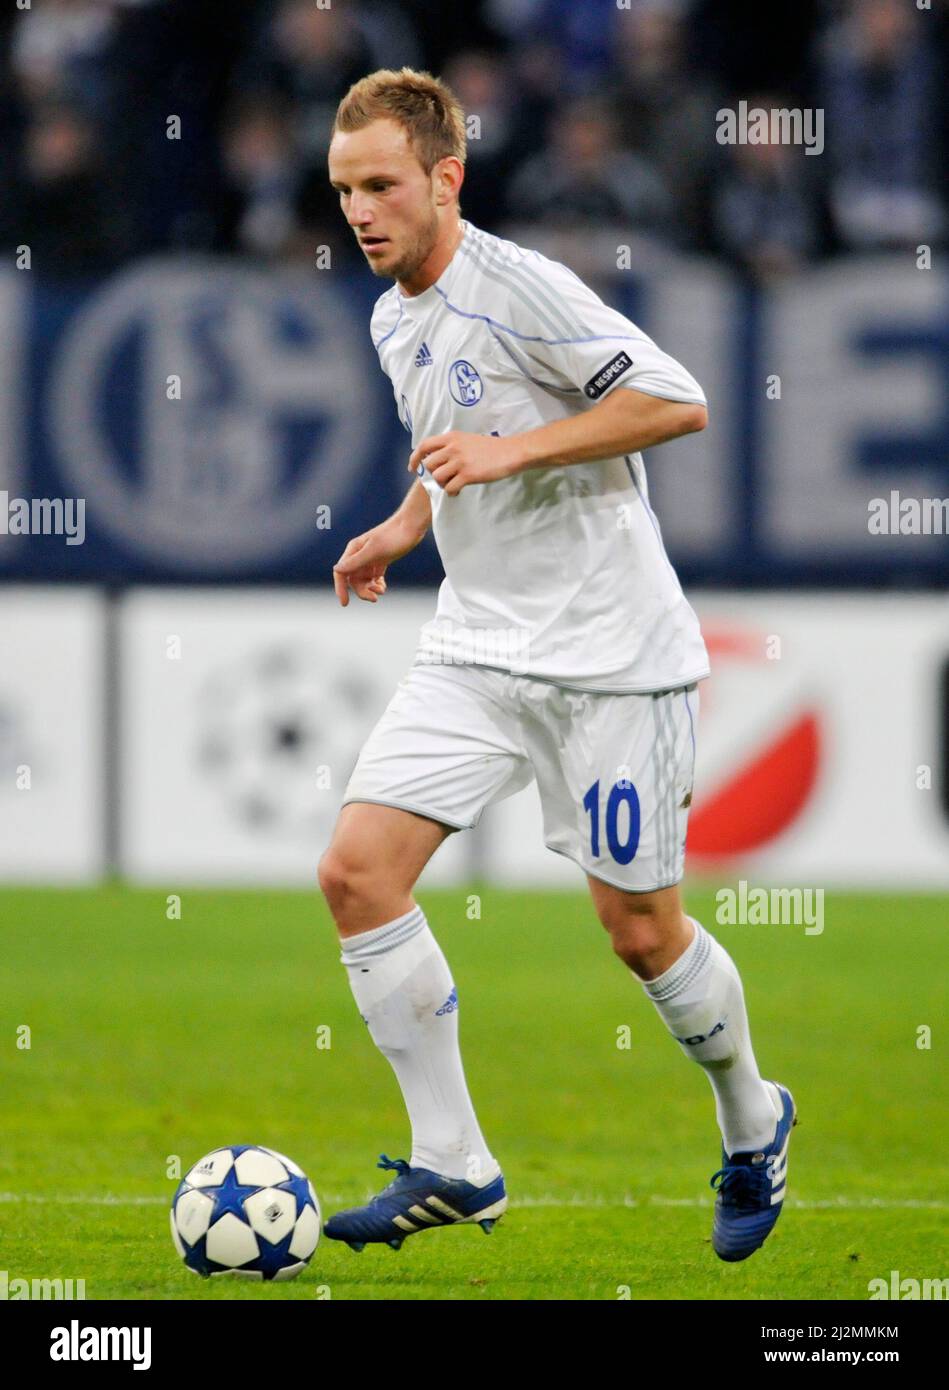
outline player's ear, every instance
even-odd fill
[[[433,173],[436,201],[440,205],[447,203],[458,197],[464,178],[464,165],[456,156],[449,156],[437,162],[433,169]]]

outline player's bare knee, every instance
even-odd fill
[[[634,931],[645,933],[658,928],[661,923],[669,914],[669,906],[660,893],[636,893],[613,890],[605,892],[599,889],[595,895],[595,905],[601,923],[609,933]]]
[[[652,971],[653,962],[662,955],[666,947],[667,935],[660,920],[649,914],[628,916],[605,925],[610,937],[613,950],[626,965],[638,975],[648,976]]]
[[[358,867],[336,848],[332,846],[325,851],[319,862],[318,869],[318,880],[320,888],[334,916],[357,891],[359,874]]]
[[[627,966],[642,978],[652,978],[668,966],[687,945],[689,931],[682,913],[678,895],[669,890],[658,890],[654,893],[600,892],[595,893],[598,913],[602,924],[609,934],[613,950]]]
[[[358,854],[350,856],[338,846],[332,844],[319,861],[318,878],[320,886],[341,938],[360,933],[383,924],[402,914],[411,907],[410,884],[400,883],[398,873],[394,869],[369,860]]]

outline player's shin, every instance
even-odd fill
[[[413,1145],[410,1164],[480,1185],[499,1171],[478,1125],[466,1085],[458,1041],[458,1001],[448,964],[419,906],[380,927],[345,940],[341,960],[346,967],[356,1004],[378,1049],[389,1059],[402,1091],[412,1127]]]
[[[715,1096],[716,1112],[727,1154],[763,1148],[774,1136],[778,1113],[772,1098],[773,1087],[761,1078],[752,1047],[742,985],[737,968],[725,949],[693,918],[696,933],[685,951],[663,974],[642,984],[663,1020],[685,1054],[705,1069]]]

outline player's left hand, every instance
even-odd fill
[[[517,471],[517,459],[511,439],[454,430],[423,439],[410,455],[408,471],[416,471],[421,462],[447,495],[456,496],[466,485],[487,483],[507,477]]]

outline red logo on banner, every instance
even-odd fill
[[[724,858],[761,849],[793,825],[813,794],[822,761],[823,744],[819,711],[801,691],[785,660],[768,660],[765,637],[741,629],[711,629],[704,632],[714,674],[700,686],[701,709],[698,732],[699,758],[695,799],[688,826],[689,857]]]

